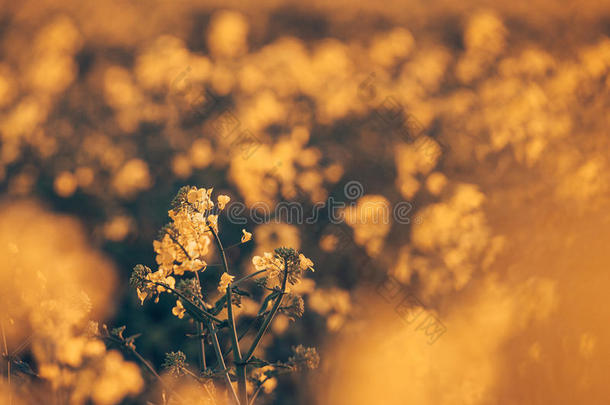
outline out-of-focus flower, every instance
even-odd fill
[[[301,270],[305,270],[309,269],[313,271],[315,271],[313,268],[313,261],[312,261],[304,256],[303,254],[299,254],[299,258],[300,266]]]
[[[309,347],[304,347],[303,345],[299,345],[293,348],[293,355],[289,359],[289,363],[293,363],[297,369],[307,369],[311,370],[316,369],[319,365],[320,359],[318,354],[315,348]]]
[[[262,388],[264,392],[268,394],[272,392],[277,386],[277,378],[273,377],[276,370],[274,366],[268,365],[256,370],[253,374],[252,377],[257,380],[259,384],[262,384]]]
[[[147,292],[143,291],[141,291],[138,287],[136,290],[138,298],[140,299],[142,306],[147,296]]]
[[[57,176],[54,182],[54,188],[56,193],[62,197],[68,197],[72,195],[76,191],[78,184],[77,179],[71,172],[64,171]]]
[[[132,228],[133,221],[130,217],[123,215],[118,215],[112,219],[103,226],[103,232],[106,239],[117,242],[125,239],[130,232]]]
[[[331,252],[335,250],[336,249],[339,242],[338,237],[332,234],[327,234],[323,236],[322,236],[320,240],[319,245],[322,250],[326,252]]]
[[[221,195],[219,196],[218,197],[218,207],[220,210],[224,209],[224,208],[229,201],[230,201],[230,197],[229,197],[225,195]]]
[[[368,255],[375,255],[379,253],[383,245],[385,236],[389,232],[391,223],[391,209],[389,201],[383,195],[365,195],[358,199],[357,204],[349,206],[344,210],[344,215],[346,223],[354,230],[354,239],[357,244],[365,247]]]
[[[390,68],[398,61],[406,57],[413,48],[414,44],[414,39],[410,32],[403,28],[395,28],[389,32],[376,36],[373,41],[369,50],[369,53],[372,60],[384,68]]]
[[[282,261],[271,253],[265,252],[263,256],[254,256],[252,261],[257,271],[263,270],[280,271],[283,269],[283,265]]]
[[[213,55],[220,58],[224,57],[229,58],[233,58],[239,56],[247,51],[247,45],[248,23],[244,16],[237,12],[233,11],[219,11],[213,15],[207,35],[207,39],[208,45]]]
[[[459,290],[465,287],[479,266],[488,267],[503,246],[503,239],[492,235],[482,208],[485,196],[478,188],[470,184],[459,184],[454,187],[453,193],[446,201],[430,205],[418,213],[424,220],[414,225],[412,234],[413,244],[423,255],[409,255],[410,263],[406,266],[418,268],[418,274],[422,282],[424,295],[432,295],[453,290]],[[425,257],[433,252],[440,256],[441,264],[436,263],[434,259]]]
[[[91,385],[88,389],[90,390],[92,399],[96,404],[105,405],[109,405],[116,404],[126,396],[139,393],[143,387],[144,382],[140,374],[139,367],[135,364],[124,361],[119,352],[113,350],[108,352],[102,363],[103,370],[101,375],[91,381]]]
[[[133,196],[142,190],[144,190],[150,187],[152,183],[147,163],[139,159],[132,159],[124,164],[114,177],[113,186],[119,195],[128,198]]]
[[[181,301],[177,299],[176,304],[172,309],[172,314],[176,316],[180,319],[182,319],[183,318],[186,311]]]
[[[308,308],[326,317],[327,328],[332,331],[337,331],[344,323],[352,308],[349,292],[338,288],[317,288],[309,294],[308,301]]]

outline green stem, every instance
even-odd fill
[[[206,364],[205,351],[205,338],[203,334],[204,326],[202,322],[197,322],[197,331],[200,336],[199,353],[199,362],[201,373],[205,372],[207,368]],[[203,290],[199,275],[199,269],[195,273],[197,284],[199,288],[201,296],[203,297]]]
[[[12,403],[11,379],[11,358],[9,354],[7,341],[3,322],[0,318],[0,327],[2,335],[4,349],[4,353],[6,357],[7,361],[7,374],[8,394],[8,404],[11,405]]]
[[[224,267],[224,271],[228,273],[228,265],[224,249],[219,237],[217,233],[214,229],[213,227],[209,226],[209,228],[213,236],[218,249],[221,255],[223,267]]]
[[[197,307],[197,305],[195,304],[189,299],[181,293],[166,284],[152,281],[153,284],[159,286],[163,287],[167,289],[171,292],[175,294],[186,302],[187,302],[192,305]],[[222,323],[222,321],[214,316],[203,309],[198,307],[201,311],[204,316],[208,318],[208,319],[218,323]]]
[[[243,359],[246,363],[250,360],[268,327],[279,308],[285,293],[286,286],[288,274],[288,267],[286,263],[284,263],[284,278],[282,282],[281,291],[280,295],[276,299],[272,308],[259,329],[257,334],[249,350],[246,355]]]
[[[247,384],[247,375],[246,364],[242,362],[242,357],[239,345],[239,340],[237,336],[237,332],[233,313],[231,293],[232,287],[230,283],[227,289],[227,309],[233,350],[234,360],[235,363],[238,381],[238,392],[240,404],[248,405]]]
[[[262,389],[265,382],[266,383],[269,379],[270,381],[271,377],[266,377],[260,384],[255,391],[250,401],[249,405],[253,405],[255,400]]]
[[[200,337],[199,354],[199,361],[200,369],[202,373],[206,371],[207,369],[205,353],[205,338],[203,332],[203,325],[200,321],[197,324],[197,332]]]
[[[237,375],[238,380],[239,404],[244,405],[248,405],[247,388],[247,381],[246,364],[242,362],[242,357],[239,344],[233,311],[231,294],[233,285],[229,284],[226,291],[227,310],[229,323],[230,332]],[[215,240],[218,249],[221,255],[224,271],[229,275],[228,264],[224,248],[218,235],[214,228],[210,226],[209,228]]]
[[[245,329],[240,333],[238,337],[238,341],[241,341],[245,335],[249,332],[250,329],[260,317],[261,316],[257,316],[257,317],[250,321]],[[225,357],[231,353],[232,348],[230,348],[223,353],[223,354]]]
[[[216,329],[214,324],[208,321],[208,328],[210,332],[212,340],[213,347],[217,358],[218,363],[223,370],[225,370],[224,374],[227,386],[227,388],[231,393],[234,401],[236,405],[240,405],[240,403],[234,388],[232,384],[229,376],[229,372],[226,366],[220,347],[218,340],[217,335]]]
[[[166,384],[162,377],[158,374],[154,368],[135,348],[125,345],[124,342],[111,336],[105,336],[104,338],[113,342],[117,344],[122,348],[128,350],[139,362],[143,364],[145,368],[149,371],[162,386],[169,391],[174,395],[183,403],[184,400],[173,388]]]
[[[245,281],[258,275],[265,272],[266,270],[267,269],[263,270],[260,270],[243,277],[232,283],[233,288],[234,287]]]

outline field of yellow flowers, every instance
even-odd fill
[[[601,0],[429,1],[320,1],[109,0],[105,1],[0,0],[0,405],[146,405],[213,404],[425,405],[608,404],[607,367],[610,363],[610,254],[610,3]]]

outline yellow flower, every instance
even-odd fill
[[[254,263],[255,268],[257,271],[261,270],[265,270],[267,266],[267,262],[263,257],[259,256],[254,256],[252,260],[253,265]]]
[[[217,233],[218,231],[218,222],[217,224],[218,219],[218,215],[209,215],[207,219],[210,227],[216,231]]]
[[[264,252],[263,257],[259,256],[254,256],[252,260],[256,270],[269,270],[273,272],[283,271],[283,262],[278,258],[276,258],[272,253]]]
[[[267,380],[263,383],[263,388],[264,392],[268,394],[272,392],[277,386],[278,380],[274,377]]]
[[[142,306],[147,296],[147,294],[146,292],[142,292],[138,287],[137,291],[137,295],[141,302],[141,304]]]
[[[194,261],[189,262],[189,270],[193,272],[195,272],[201,270],[201,271],[205,270],[207,266],[206,262],[199,259],[192,260]]]
[[[230,201],[230,197],[229,197],[225,195],[221,195],[219,196],[218,197],[218,207],[220,210],[224,209],[224,208],[229,201]]]
[[[213,208],[214,204],[211,200],[210,196],[212,192],[212,188],[208,189],[202,188],[198,189],[194,187],[187,192],[187,199],[188,203],[193,204],[198,210],[203,211]]]
[[[203,202],[207,198],[207,194],[206,189],[200,188],[202,189],[193,188],[188,191],[187,196],[187,201],[192,204],[199,202]]]
[[[247,232],[245,229],[242,229],[243,237],[242,235],[241,242],[244,243],[252,239],[252,233]]]
[[[253,377],[257,379],[261,383],[263,383],[263,389],[265,393],[270,393],[276,388],[278,380],[275,377],[271,378],[267,378],[266,372],[270,372],[276,369],[272,366],[265,366],[260,369],[255,371]]]
[[[175,286],[175,279],[170,276],[166,277],[162,269],[156,272],[152,273],[147,276],[150,281],[158,283],[164,284],[173,289]],[[166,288],[157,284],[157,292],[165,292]]]
[[[176,316],[180,319],[182,319],[183,318],[186,311],[182,304],[180,300],[177,300],[176,302],[176,306],[172,308],[172,314]]]
[[[304,270],[309,269],[313,271],[315,271],[313,268],[313,263],[310,259],[306,258],[303,254],[299,254],[300,266],[301,270]]]
[[[229,284],[234,280],[234,276],[232,276],[225,272],[222,275],[218,286],[218,290],[223,293],[226,292],[226,288],[227,290]]]

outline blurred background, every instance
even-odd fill
[[[127,325],[127,334],[143,333],[135,345],[158,368],[166,351],[183,350],[195,364],[196,346],[182,338],[193,327],[171,315],[172,300],[142,306],[127,281],[134,264],[155,265],[152,241],[165,222],[172,197],[184,184],[209,187],[247,205],[233,218],[225,214],[219,220],[224,240],[238,242],[243,227],[254,233],[253,244],[229,251],[229,261],[242,275],[252,271],[251,257],[281,245],[297,247],[316,263],[312,282],[305,286],[305,317],[294,323],[280,316],[264,344],[271,359],[284,359],[294,344],[317,346],[322,357],[319,370],[280,378],[276,389],[261,399],[268,404],[536,404],[609,403],[606,369],[610,362],[609,289],[610,169],[610,5],[604,1],[371,1],[245,2],[125,0],[91,1],[1,0],[0,5],[0,285],[5,353],[15,351],[34,368],[44,362],[44,341],[31,331],[45,331],[40,300],[85,292],[88,297],[61,310],[63,316],[86,306],[88,317],[114,326]],[[297,201],[306,215],[331,199],[345,204],[342,221],[335,221],[325,209],[310,223],[285,216],[259,222],[249,209]],[[136,390],[121,403],[160,403],[153,383],[142,369],[142,378],[128,373]],[[392,207],[391,220],[378,222],[370,206]],[[210,268],[204,281],[214,286],[220,273]]]

